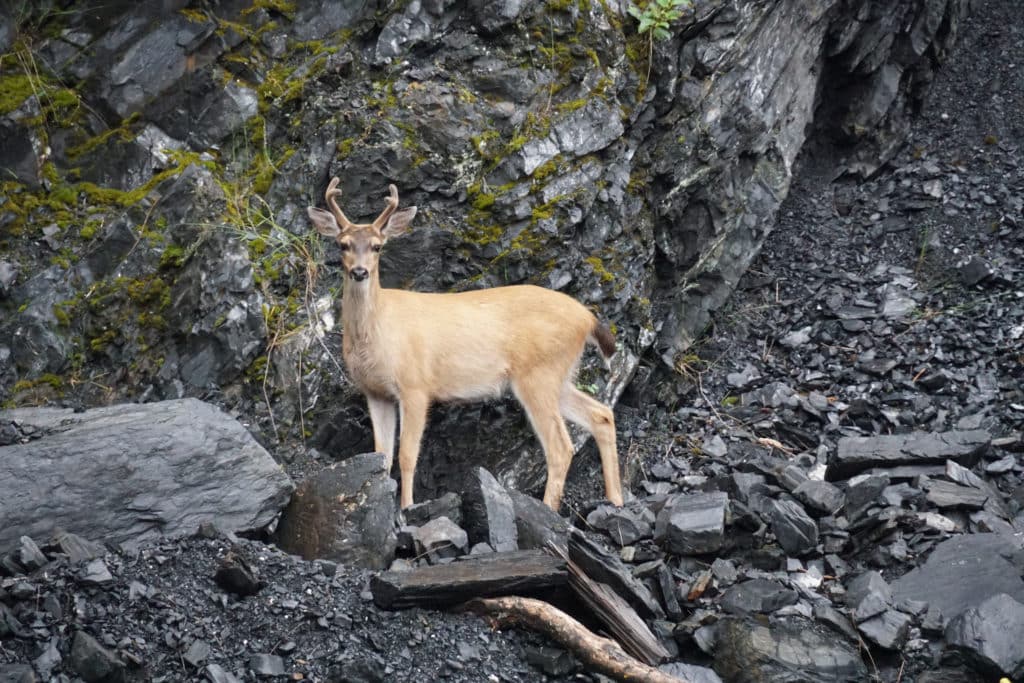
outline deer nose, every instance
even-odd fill
[[[358,281],[362,281],[366,279],[369,274],[366,268],[362,267],[355,267],[350,271],[350,275],[353,280]]]

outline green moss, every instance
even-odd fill
[[[491,208],[495,202],[495,195],[484,193],[480,193],[472,200],[472,207],[478,211],[485,211]]]
[[[556,155],[555,157],[535,169],[531,176],[536,186],[542,184],[546,179],[559,170],[562,160],[561,155]]]
[[[602,283],[612,282],[615,278],[613,274],[606,268],[601,258],[597,256],[591,256],[584,259],[591,267],[594,272],[600,279]]]
[[[185,258],[185,250],[181,247],[177,245],[171,245],[166,247],[161,255],[158,268],[164,270],[175,268],[179,268],[183,265]]]
[[[5,115],[17,109],[31,96],[39,91],[40,84],[37,78],[21,73],[15,73],[0,78],[0,115]]]
[[[357,138],[351,137],[340,140],[337,142],[336,147],[337,155],[339,159],[344,159],[351,155]]]
[[[66,327],[70,327],[70,317],[67,310],[65,309],[65,305],[61,303],[53,304],[52,311],[59,325]]]
[[[137,112],[123,120],[120,126],[109,129],[78,144],[69,148],[67,152],[70,159],[74,159],[94,150],[105,144],[111,139],[116,137],[123,142],[132,142],[138,134],[131,128],[139,119],[141,114]]]
[[[113,329],[107,329],[99,336],[89,340],[89,346],[93,352],[99,353],[106,349],[118,336],[118,332]]]
[[[97,232],[103,225],[103,221],[99,219],[91,219],[86,221],[79,233],[80,237],[86,240],[90,240],[95,236]]]

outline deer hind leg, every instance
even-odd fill
[[[562,415],[571,422],[589,431],[596,441],[600,455],[607,498],[615,505],[621,506],[623,501],[616,441],[616,432],[613,411],[608,407],[567,382],[563,388],[560,405]]]
[[[547,468],[547,479],[543,502],[558,513],[573,451],[569,434],[559,409],[559,390],[546,377],[538,379],[537,375],[512,383],[513,392],[524,408],[534,431],[540,441],[545,453]]]
[[[403,509],[413,504],[413,487],[415,471],[419,453],[421,440],[425,425],[429,401],[426,396],[417,394],[403,396],[399,402],[400,418],[399,461],[401,480],[401,486],[400,505]]]
[[[393,464],[396,421],[397,417],[396,406],[393,401],[367,396],[368,409],[373,429],[375,451],[384,453],[386,470],[390,473]]]

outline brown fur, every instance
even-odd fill
[[[558,510],[573,450],[563,417],[587,429],[596,439],[601,457],[607,498],[619,505],[623,504],[612,410],[576,388],[572,379],[586,343],[595,343],[607,359],[616,351],[613,336],[584,305],[563,294],[528,284],[459,293],[435,294],[381,288],[379,282],[379,248],[389,237],[404,231],[415,212],[415,207],[397,211],[397,191],[393,189],[383,225],[350,223],[332,201],[338,183],[333,180],[326,196],[336,216],[312,208],[309,215],[321,233],[335,237],[343,247],[342,261],[346,274],[342,303],[343,355],[352,380],[366,395],[374,433],[375,449],[387,455],[389,466],[393,456],[397,411],[400,415],[399,457],[402,507],[411,506],[414,474],[427,412],[431,403],[491,398],[510,388],[522,404],[545,451],[548,471],[544,502]]]

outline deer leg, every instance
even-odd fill
[[[413,487],[416,465],[419,453],[421,439],[425,426],[429,400],[424,396],[416,394],[403,396],[399,403],[400,416],[399,461],[401,480],[401,489],[400,504],[403,509],[413,504]]]
[[[545,453],[547,468],[547,479],[543,502],[556,512],[559,510],[565,482],[573,452],[570,436],[559,410],[558,392],[550,390],[543,381],[537,382],[524,381],[519,383],[513,382],[513,391],[525,410],[535,433],[540,441]]]
[[[368,409],[373,428],[374,442],[374,450],[384,454],[386,470],[390,473],[393,462],[396,424],[397,414],[395,405],[392,401],[371,396],[367,396]]]
[[[596,441],[600,455],[607,498],[615,505],[622,506],[623,500],[617,451],[614,417],[612,409],[568,383],[563,388],[560,404],[562,415],[571,422],[589,431]]]

